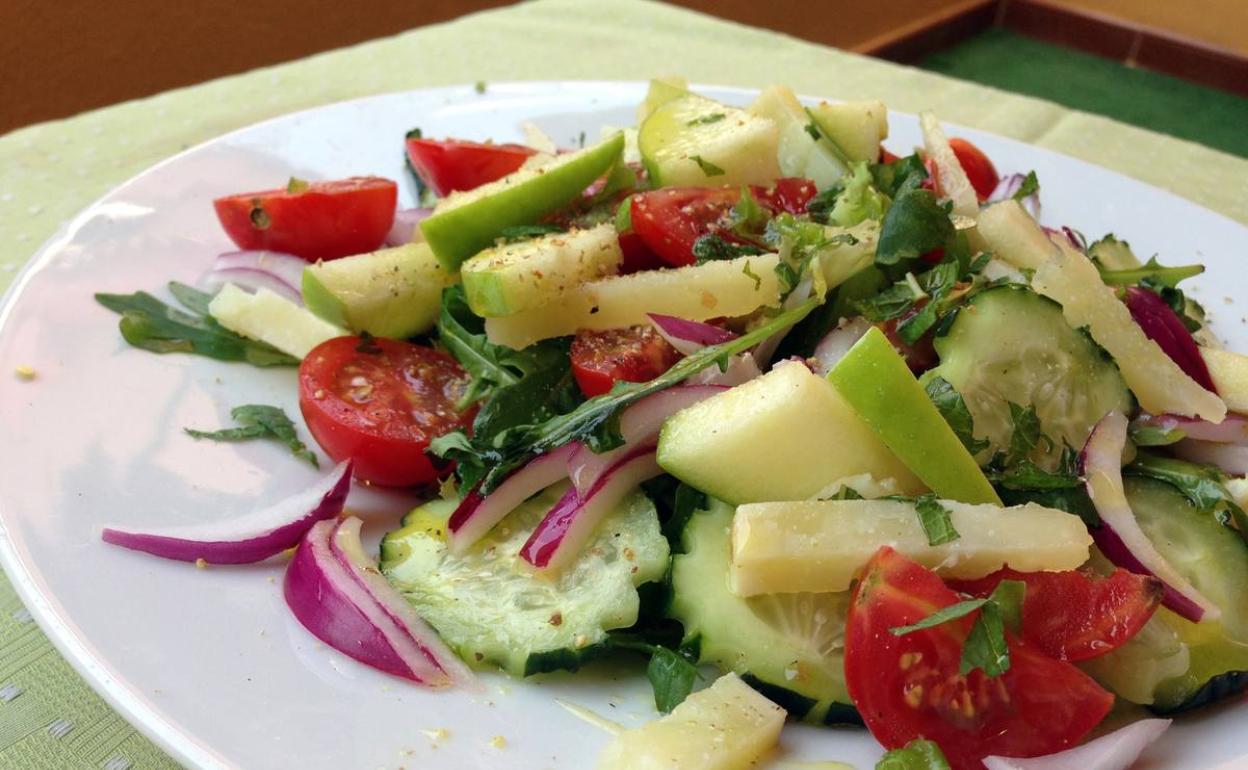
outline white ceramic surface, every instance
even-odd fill
[[[280,592],[282,566],[200,569],[102,545],[97,532],[105,521],[138,526],[222,518],[291,492],[308,483],[313,473],[277,445],[195,443],[180,429],[223,425],[233,404],[274,403],[297,415],[294,370],[266,371],[184,355],[159,356],[127,347],[117,332],[116,317],[92,301],[92,292],[160,291],[168,279],[192,282],[229,243],[217,224],[209,202],[220,194],[276,186],[291,176],[314,179],[373,173],[403,180],[405,205],[413,194],[402,164],[401,136],[414,125],[434,136],[519,140],[521,120],[533,120],[561,144],[574,145],[583,130],[592,142],[603,125],[630,125],[644,84],[580,83],[492,85],[483,96],[468,87],[379,96],[294,114],[239,131],[185,152],[126,183],[78,216],[39,252],[0,308],[0,558],[25,602],[61,652],[127,718],[188,766],[210,768],[587,768],[608,737],[553,702],[560,697],[628,725],[653,716],[641,668],[594,667],[581,674],[520,683],[487,674],[485,694],[433,694],[368,669],[318,643],[286,611]],[[1244,318],[1248,276],[1237,263],[1248,246],[1248,229],[1180,198],[1088,164],[996,136],[950,126],[950,133],[974,139],[1004,171],[1036,169],[1042,184],[1045,223],[1072,225],[1092,237],[1115,231],[1144,255],[1158,253],[1169,263],[1205,262],[1210,271],[1191,282],[1221,335],[1237,348],[1248,350]],[[1240,703],[1182,720],[1149,753],[1152,768],[1248,767],[1248,706]],[[792,726],[784,734],[786,760],[838,759],[869,769],[880,751],[864,731]],[[374,540],[410,501],[356,488],[348,504],[367,518]],[[894,114],[888,147],[901,152],[920,142],[915,118]],[[750,100],[749,91],[709,88],[704,92],[737,104]],[[38,378],[24,383],[11,375],[18,364],[35,366]],[[450,733],[435,742],[420,731],[439,728]],[[492,736],[504,736],[505,748],[491,747]]]

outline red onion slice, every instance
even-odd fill
[[[396,247],[410,243],[414,240],[420,222],[429,217],[433,212],[433,208],[417,207],[419,208],[401,209],[396,212],[392,227],[384,240],[384,245],[388,247]]]
[[[1156,740],[1172,724],[1170,719],[1144,719],[1076,747],[1050,755],[1032,758],[1012,758],[991,756],[984,758],[983,762],[987,770],[1127,770],[1132,767],[1143,751]]]
[[[418,650],[426,658],[433,662],[452,682],[467,683],[475,679],[468,668],[395,588],[381,574],[375,561],[365,554],[360,537],[362,521],[354,516],[339,522],[329,539],[330,549],[341,566],[367,593],[373,601]]]
[[[253,292],[263,289],[269,290],[300,305],[303,304],[301,291],[293,288],[272,274],[258,269],[240,268],[213,270],[200,278],[197,284],[206,291],[215,292],[228,283]]]
[[[686,385],[673,387],[644,397],[626,409],[620,416],[620,431],[625,443],[621,446],[603,453],[594,453],[588,446],[578,445],[568,460],[568,474],[579,493],[583,494],[590,490],[607,471],[627,457],[634,455],[640,446],[653,448],[657,443],[659,433],[666,420],[679,411],[728,389],[721,385]]]
[[[356,580],[333,554],[330,541],[336,528],[335,522],[325,521],[316,524],[306,535],[287,569],[284,580],[284,596],[288,606],[299,621],[315,636],[335,649],[367,665],[390,674],[433,686],[444,686],[451,683],[451,677],[381,608],[362,584]]]
[[[1011,198],[1020,191],[1026,176],[1022,174],[1017,173],[1003,176],[984,203],[988,204]],[[1038,193],[1033,193],[1021,199],[1020,203],[1036,221],[1040,220],[1041,206]]]
[[[570,460],[580,447],[580,443],[573,443],[548,452],[534,459],[510,475],[490,495],[482,496],[475,489],[468,492],[448,520],[448,546],[452,553],[461,553],[486,534],[508,514],[526,500],[552,484],[568,477]]]
[[[1200,386],[1211,392],[1216,393],[1213,381],[1196,342],[1174,310],[1157,294],[1143,287],[1131,286],[1126,289],[1125,302],[1132,316],[1148,338],[1156,343],[1180,368]]]
[[[319,521],[336,517],[341,513],[350,488],[351,463],[347,460],[335,467],[330,473],[310,487],[267,508],[230,520],[199,525],[141,532],[110,527],[103,530],[102,537],[105,542],[169,559],[192,562],[202,559],[209,564],[241,564],[261,561],[292,547]]]
[[[622,499],[641,483],[662,473],[653,448],[641,447],[611,467],[585,495],[578,495],[574,486],[564,495],[539,523],[520,551],[520,557],[540,570],[555,570],[566,566],[580,553],[603,518],[616,508]]]
[[[1212,465],[1233,476],[1248,476],[1248,446],[1238,444],[1218,443],[1185,439],[1171,446],[1175,455],[1181,459],[1198,464]]]
[[[851,320],[844,321],[822,338],[813,352],[813,357],[817,362],[816,373],[825,377],[831,370],[856,342],[870,330],[872,324],[863,317],[857,317]]]
[[[1201,441],[1228,444],[1248,445],[1248,417],[1232,413],[1228,413],[1222,422],[1218,423],[1177,415],[1166,414],[1141,418],[1140,424],[1158,428],[1165,431],[1177,429],[1183,433],[1184,437]]]
[[[733,387],[760,376],[762,373],[752,354],[747,350],[746,352],[730,357],[727,369],[722,371],[718,366],[707,367],[685,381],[691,385],[705,385]]]
[[[244,250],[224,253],[217,256],[206,277],[221,271],[256,271],[271,275],[297,294],[301,293],[303,270],[309,265],[305,259],[289,254],[264,250]]]
[[[729,341],[736,338],[736,334],[716,326],[702,322],[686,320],[672,316],[652,313],[647,315],[661,336],[683,355],[689,355],[705,347]]]
[[[1192,622],[1218,619],[1221,611],[1174,569],[1156,549],[1140,527],[1126,498],[1121,475],[1122,456],[1127,436],[1127,418],[1116,412],[1111,412],[1097,423],[1082,450],[1081,459],[1087,492],[1101,520],[1101,526],[1091,532],[1098,547],[1111,562],[1138,574],[1154,575],[1165,584],[1162,604]]]

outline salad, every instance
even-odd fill
[[[304,182],[216,199],[216,217],[239,250],[220,255],[198,286],[170,284],[173,305],[147,292],[97,295],[131,346],[295,370],[302,426],[273,405],[236,404],[231,428],[187,427],[197,441],[281,440],[295,462],[319,463],[303,432],[336,464],[314,487],[236,520],[168,531],[104,530],[107,543],[200,564],[281,563],[287,604],[308,631],[346,655],[419,686],[472,688],[481,669],[518,678],[567,674],[600,657],[642,662],[661,717],[612,738],[599,767],[747,768],[773,750],[785,720],[866,727],[887,752],[876,768],[1125,768],[1178,715],[1238,695],[1248,684],[1248,360],[1220,346],[1181,283],[1204,269],[1139,259],[1125,240],[1040,225],[1041,182],[1033,171],[1000,175],[985,153],[923,114],[923,148],[886,148],[888,112],[881,102],[803,105],[788,87],[769,87],[746,109],[714,102],[675,80],[653,80],[635,126],[563,149],[531,126],[525,145],[407,135],[403,142],[422,205],[397,211],[397,182],[374,177]],[[415,505],[370,554],[346,505],[352,483],[411,489]],[[1130,724],[1107,732],[1110,710]]]

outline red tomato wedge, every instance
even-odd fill
[[[849,694],[871,732],[886,749],[899,748],[917,737],[932,740],[942,748],[953,770],[980,770],[985,756],[1033,757],[1056,752],[1074,745],[1103,719],[1113,704],[1113,697],[1072,664],[1050,658],[1006,633],[1011,667],[999,677],[989,678],[981,670],[959,675],[961,650],[973,623],[975,614],[899,637],[889,629],[915,623],[939,609],[957,603],[961,598],[932,572],[884,546],[872,557],[854,590],[849,608],[845,641],[845,667]]]
[[[410,486],[431,482],[439,475],[425,451],[432,439],[456,429],[468,430],[475,412],[457,412],[456,405],[469,383],[470,377],[450,355],[425,347],[398,340],[339,337],[318,345],[304,358],[299,371],[300,408],[312,437],[337,462],[353,458],[356,478],[382,486]]]
[[[950,146],[967,176],[981,203],[989,197],[1000,181],[999,175],[992,162],[977,146],[966,140],[959,138],[954,138],[949,141]]]
[[[646,382],[665,372],[682,357],[652,326],[636,326],[630,328],[601,331],[583,330],[577,333],[571,346],[571,360],[574,377],[585,396],[591,397],[607,393],[617,381],[634,382]]]
[[[649,249],[670,266],[686,266],[694,263],[693,246],[699,237],[713,233],[732,240],[730,215],[733,207],[741,197],[741,189],[737,187],[698,188],[665,188],[633,196],[630,211],[631,227]],[[751,192],[761,205],[773,213],[802,213],[816,191],[814,185],[805,179],[780,179],[772,187],[750,186]]]
[[[217,199],[213,203],[218,217],[227,234],[241,250],[269,250],[293,254],[309,261],[326,260],[373,251],[381,246],[393,223],[397,199],[397,185],[392,181],[377,177],[355,177],[342,180],[310,182],[305,186],[238,194]]]
[[[1022,612],[1021,635],[1025,641],[1047,655],[1061,660],[1080,661],[1096,657],[1119,647],[1135,635],[1152,616],[1161,601],[1164,585],[1156,578],[1138,575],[1119,568],[1106,578],[1084,571],[1038,572],[1024,573],[1006,568],[978,580],[949,582],[952,589],[977,597],[986,597],[1005,579],[1023,581],[1027,586]]]
[[[408,159],[420,179],[440,197],[455,191],[467,191],[496,180],[519,169],[527,159],[538,151],[523,145],[482,143],[449,139],[439,140],[420,138],[410,138],[405,141]]]

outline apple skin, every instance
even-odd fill
[[[435,324],[439,312],[441,291],[449,283],[447,273],[425,243],[413,243],[401,246],[310,265],[304,269],[301,284],[305,307],[320,318],[356,333],[367,332],[373,336],[402,339],[426,332]]]
[[[828,374],[828,379],[890,449],[938,497],[973,504],[1003,504],[978,465],[926,394],[901,357],[878,328],[874,327],[853,346]]]
[[[538,170],[522,169],[497,181],[458,195],[463,202],[437,211],[419,224],[425,239],[447,271],[456,272],[463,261],[493,244],[506,228],[536,223],[544,216],[570,203],[595,181],[621,161],[624,145],[624,134],[617,133],[597,145],[560,157],[550,165]]]

